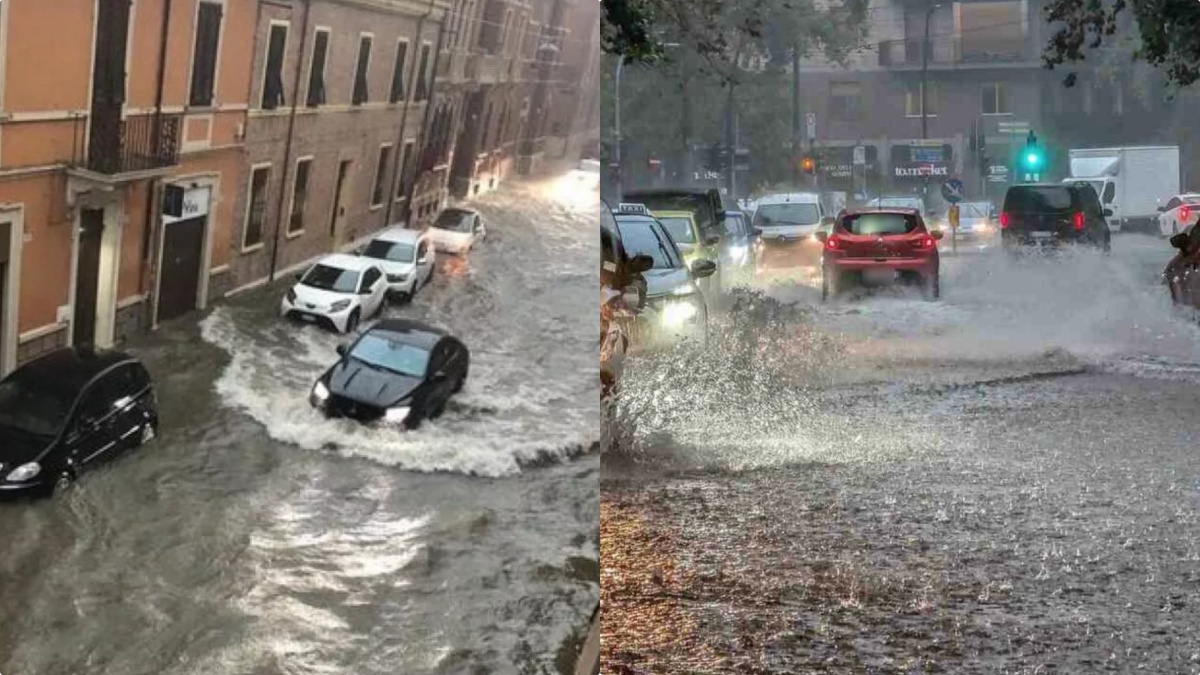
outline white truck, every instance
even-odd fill
[[[1069,153],[1071,175],[1063,183],[1086,182],[1092,186],[1100,197],[1103,207],[1111,212],[1107,217],[1110,230],[1117,231],[1126,228],[1150,229],[1157,226],[1158,206],[1180,192],[1180,151],[1178,146],[1141,146],[1131,147],[1071,149]]]

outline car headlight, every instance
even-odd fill
[[[387,409],[385,413],[385,421],[391,423],[397,423],[404,422],[409,416],[411,410],[410,407],[396,407]]]
[[[286,295],[286,301],[290,304],[295,304],[297,299],[297,295],[294,289],[289,289]]]
[[[17,467],[6,476],[7,482],[24,482],[32,479],[40,473],[41,469],[40,465],[36,462],[30,462]]]
[[[330,392],[327,387],[323,382],[318,381],[315,385],[312,392],[313,396],[319,401],[323,402],[329,399],[330,395]]]
[[[665,327],[678,327],[695,318],[699,311],[696,305],[690,301],[678,301],[667,303],[663,309],[662,320]]]
[[[351,300],[348,299],[344,300],[340,300],[333,303],[330,307],[330,312],[339,312],[344,310],[348,308],[351,304]]]
[[[732,260],[741,262],[747,256],[747,246],[731,246],[729,249],[729,255]]]

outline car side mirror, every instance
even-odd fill
[[[1171,237],[1169,240],[1171,246],[1182,251],[1187,247],[1189,240],[1189,235],[1186,233],[1180,233]]]
[[[822,230],[819,230],[814,233],[814,237],[819,241],[823,243],[827,241],[828,237],[828,233]]]
[[[1114,211],[1110,208],[1107,208],[1103,209],[1103,215],[1106,217],[1110,217],[1114,215]],[[1160,207],[1159,212],[1163,211],[1162,207],[1161,209]]]
[[[336,346],[336,351],[339,356],[345,356],[348,351],[348,346],[343,343]]]
[[[654,264],[654,260],[651,256],[642,254],[634,256],[630,261],[628,265],[629,271],[634,274],[641,274],[653,268]]]
[[[711,260],[703,259],[694,262],[692,266],[693,275],[698,278],[706,278],[712,276],[717,270],[717,264]]]
[[[721,239],[719,235],[708,235],[704,240],[705,245],[714,246],[720,243]]]
[[[1165,207],[1163,206],[1159,206],[1157,207],[1156,208],[1157,212],[1162,213],[1166,211]],[[1107,212],[1106,215],[1108,215]]]
[[[930,233],[933,239],[938,241],[942,240],[944,236],[944,232],[941,230],[935,230]]]

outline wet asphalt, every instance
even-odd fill
[[[821,306],[815,274],[785,271],[754,284],[765,293],[727,315],[710,353],[669,355],[631,365],[615,431],[606,435],[602,461],[601,562],[604,673],[1072,673],[1117,672],[1200,673],[1200,334],[1194,314],[1173,309],[1157,277],[1172,251],[1157,238],[1129,234],[1114,239],[1114,256],[1074,255],[1052,261],[1016,261],[978,250],[944,258],[943,301],[933,303],[887,288]]]
[[[596,189],[572,178],[510,185],[473,203],[489,221],[489,238],[466,258],[442,257],[434,282],[410,305],[391,307],[389,315],[418,318],[449,327],[472,348],[471,380],[441,420],[412,433],[327,421],[308,408],[306,396],[313,379],[336,358],[337,336],[284,323],[276,315],[282,284],[238,296],[202,317],[166,327],[129,349],[146,362],[159,387],[163,424],[158,441],[82,479],[70,492],[43,503],[0,505],[0,674],[15,675],[254,674],[567,673],[598,599],[598,388],[595,355]]]

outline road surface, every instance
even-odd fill
[[[1123,672],[1200,673],[1200,331],[1193,317],[1171,308],[1157,277],[1172,250],[1160,239],[1130,234],[1114,238],[1114,256],[1080,255],[1051,264],[977,253],[944,260],[942,303],[929,303],[888,289],[821,307],[812,275],[782,276],[766,287],[772,301],[741,310],[710,353],[631,364],[619,431],[602,456],[602,653],[605,673],[978,673]]]
[[[15,675],[251,674],[568,673],[598,599],[598,396],[594,306],[596,196],[549,182],[508,187],[475,203],[489,221],[489,238],[465,259],[440,259],[436,278],[412,305],[389,309],[392,315],[421,318],[450,327],[472,348],[471,378],[444,418],[411,434],[324,420],[307,407],[306,396],[315,377],[334,360],[338,336],[283,323],[276,314],[283,285],[250,293],[216,309],[203,319],[168,327],[134,348],[158,381],[163,423],[159,441],[84,479],[64,497],[41,503],[0,505],[0,598],[0,674]]]

